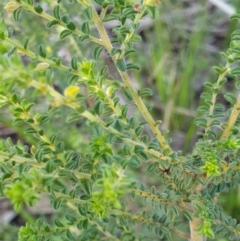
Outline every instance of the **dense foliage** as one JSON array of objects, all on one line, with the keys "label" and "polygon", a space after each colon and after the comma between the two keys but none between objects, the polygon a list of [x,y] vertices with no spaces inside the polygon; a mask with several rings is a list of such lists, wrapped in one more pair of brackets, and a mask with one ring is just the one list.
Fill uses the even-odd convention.
[{"label": "dense foliage", "polygon": [[[23,209],[23,205],[34,206],[46,193],[52,206],[57,211],[53,221],[39,219],[20,228],[18,236],[19,241],[34,240],[177,240],[203,241],[209,238],[225,237],[229,240],[240,240],[240,226],[236,220],[226,215],[219,204],[219,194],[235,188],[240,181],[240,149],[239,126],[240,98],[231,93],[225,93],[224,97],[229,103],[229,109],[217,101],[217,97],[228,76],[236,81],[236,90],[240,87],[238,62],[240,58],[240,30],[235,30],[232,34],[229,49],[221,54],[227,64],[213,67],[218,77],[215,82],[205,82],[206,91],[201,94],[202,104],[198,109],[198,116],[195,120],[200,136],[192,154],[183,155],[181,151],[174,151],[171,147],[172,140],[168,137],[168,130],[162,130],[160,121],[154,120],[151,114],[151,106],[147,106],[143,100],[152,95],[152,90],[148,88],[136,88],[128,73],[139,70],[139,66],[131,61],[131,54],[139,55],[136,47],[143,40],[138,31],[140,20],[149,14],[153,19],[157,13],[158,0],[94,0],[70,0],[69,15],[61,0],[52,2],[44,1],[39,3],[32,0],[16,0],[7,2],[4,9],[11,13],[16,22],[32,14],[44,20],[48,34],[63,40],[60,45],[64,45],[64,40],[70,40],[81,48],[89,49],[87,57],[75,51],[69,61],[53,54],[52,49],[41,43],[36,46],[33,40],[36,33],[23,34],[28,31],[17,24],[17,30],[7,25],[3,19],[0,24],[0,49],[1,53],[0,66],[0,100],[1,114],[10,113],[13,126],[26,133],[26,144],[19,141],[15,144],[9,139],[0,141],[0,195],[8,198],[17,212]],[[113,63],[119,78],[110,75],[106,63],[101,58],[105,53]],[[109,34],[103,24],[110,21],[117,22]],[[84,21],[76,21],[70,13],[73,7]],[[69,145],[70,138],[74,139],[75,145]],[[147,171],[147,175],[141,176],[141,170]],[[151,134],[147,136],[147,128],[151,129]],[[240,18],[238,13],[231,18]],[[19,41],[15,31],[19,31]]]}]

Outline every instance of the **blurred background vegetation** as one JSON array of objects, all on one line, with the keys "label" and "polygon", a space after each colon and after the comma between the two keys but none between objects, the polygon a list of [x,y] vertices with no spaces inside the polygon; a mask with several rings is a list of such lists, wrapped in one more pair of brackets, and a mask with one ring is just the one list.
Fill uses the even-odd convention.
[{"label": "blurred background vegetation", "polygon": [[[140,29],[144,41],[136,47],[140,50],[130,58],[141,66],[140,71],[134,71],[130,73],[135,86],[148,87],[154,91],[153,97],[148,99],[148,104],[153,106],[153,113],[156,119],[163,120],[162,128],[170,130],[169,137],[173,139],[173,149],[182,150],[186,153],[190,153],[196,140],[196,128],[193,122],[200,99],[204,81],[215,81],[216,77],[211,66],[222,64],[223,60],[218,53],[228,48],[230,34],[232,30],[238,27],[236,21],[228,22],[229,13],[227,8],[221,9],[208,0],[183,0],[179,1],[169,0],[160,4],[157,19],[153,20],[146,18],[142,21]],[[3,10],[8,0],[1,0],[0,5],[0,13],[6,21],[7,25],[14,28],[14,38],[22,42],[25,37],[30,35],[29,48],[36,51],[39,44],[44,44],[49,55],[62,57],[64,63],[68,64],[73,56],[78,56],[79,60],[91,57],[91,46],[85,42],[80,44],[76,38],[72,36],[60,41],[58,36],[61,31],[61,27],[46,28],[46,21],[30,13],[22,11],[19,23],[14,22],[12,15]],[[54,133],[59,134],[59,138],[65,142],[66,147],[78,151],[88,148],[87,138],[88,128],[85,122],[79,122],[74,125],[65,125],[65,115],[70,110],[66,109],[56,113],[48,128],[49,134]],[[50,211],[42,210],[42,214],[32,210],[16,214],[12,213],[11,208],[5,201],[0,199],[0,239],[5,241],[16,240],[18,225],[28,221],[32,221],[31,215],[38,217],[43,215],[47,218]],[[25,135],[22,128],[11,126],[11,115],[5,110],[1,110],[0,116],[0,138],[11,137],[15,142],[19,139],[26,143],[34,144],[35,140]],[[12,75],[21,71],[22,76],[37,63],[30,63],[28,58],[24,57],[20,60],[13,56],[11,62],[6,58],[0,58],[0,79],[5,78],[8,74],[16,79],[21,77]],[[226,211],[240,222],[240,190],[223,196],[222,204]],[[45,81],[49,81],[61,92],[68,84],[68,76],[55,70],[46,74],[37,76]],[[26,94],[35,102],[40,110],[47,108],[46,100],[41,97],[38,92],[19,86],[19,93]],[[60,10],[69,14],[77,26],[82,20],[81,9],[77,9],[66,0]],[[51,12],[57,1],[46,0],[38,1],[46,12]],[[231,9],[236,12],[240,10],[240,0],[234,0],[228,1],[218,0],[223,2]],[[116,78],[115,71],[109,62],[109,74]],[[110,34],[115,23],[107,23],[106,27]],[[230,78],[227,87],[231,90],[234,84]],[[9,218],[1,219],[1,214],[10,214]],[[226,104],[220,94],[218,101]],[[79,131],[79,126],[84,127],[84,133]],[[103,59],[108,63],[107,56],[102,55]],[[155,184],[158,180],[150,180]],[[145,176],[141,171],[138,175]]]}]

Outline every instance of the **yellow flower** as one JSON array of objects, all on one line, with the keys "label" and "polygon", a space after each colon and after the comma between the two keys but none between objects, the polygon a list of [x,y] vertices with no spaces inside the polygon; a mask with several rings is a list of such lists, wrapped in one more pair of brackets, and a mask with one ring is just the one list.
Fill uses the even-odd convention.
[{"label": "yellow flower", "polygon": [[80,92],[80,87],[78,86],[71,86],[67,87],[64,91],[64,93],[65,97],[73,99],[71,98],[73,98],[77,95],[76,94]]}]

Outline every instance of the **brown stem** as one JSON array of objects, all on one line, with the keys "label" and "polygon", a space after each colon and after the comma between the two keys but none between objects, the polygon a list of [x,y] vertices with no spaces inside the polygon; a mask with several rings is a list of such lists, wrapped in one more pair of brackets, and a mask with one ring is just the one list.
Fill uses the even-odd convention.
[{"label": "brown stem", "polygon": [[189,241],[204,241],[207,239],[203,236],[205,235],[199,235],[197,231],[197,229],[200,223],[200,220],[197,218],[196,218],[191,221],[190,222],[190,229],[191,237]]}]

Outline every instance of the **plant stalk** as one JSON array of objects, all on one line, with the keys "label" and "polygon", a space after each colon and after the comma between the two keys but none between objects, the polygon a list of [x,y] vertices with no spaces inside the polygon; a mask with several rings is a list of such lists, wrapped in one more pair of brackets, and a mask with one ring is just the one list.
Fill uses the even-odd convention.
[{"label": "plant stalk", "polygon": [[189,241],[206,241],[206,237],[205,239],[204,235],[199,235],[197,231],[197,229],[200,223],[200,220],[197,218],[196,218],[191,221],[190,222],[190,229],[191,237]]},{"label": "plant stalk", "polygon": [[[148,123],[155,137],[157,138],[160,145],[163,149],[164,150],[169,149],[171,154],[173,152],[169,145],[168,144],[165,138],[159,129],[158,126],[147,109],[144,103],[132,84],[130,79],[127,73],[122,71],[117,68],[120,75],[124,82],[126,86],[130,90],[134,100],[139,109],[147,123]],[[100,18],[97,13],[96,10],[93,10],[93,19],[101,37],[102,42],[109,54],[110,54],[113,47],[108,36]],[[115,64],[117,63],[117,59],[113,56],[112,55],[112,59]]]},{"label": "plant stalk", "polygon": [[226,127],[224,130],[220,139],[225,139],[229,137],[227,136],[229,136],[234,125],[239,115],[240,111],[240,96],[239,94],[236,104],[234,106],[229,119]]}]

